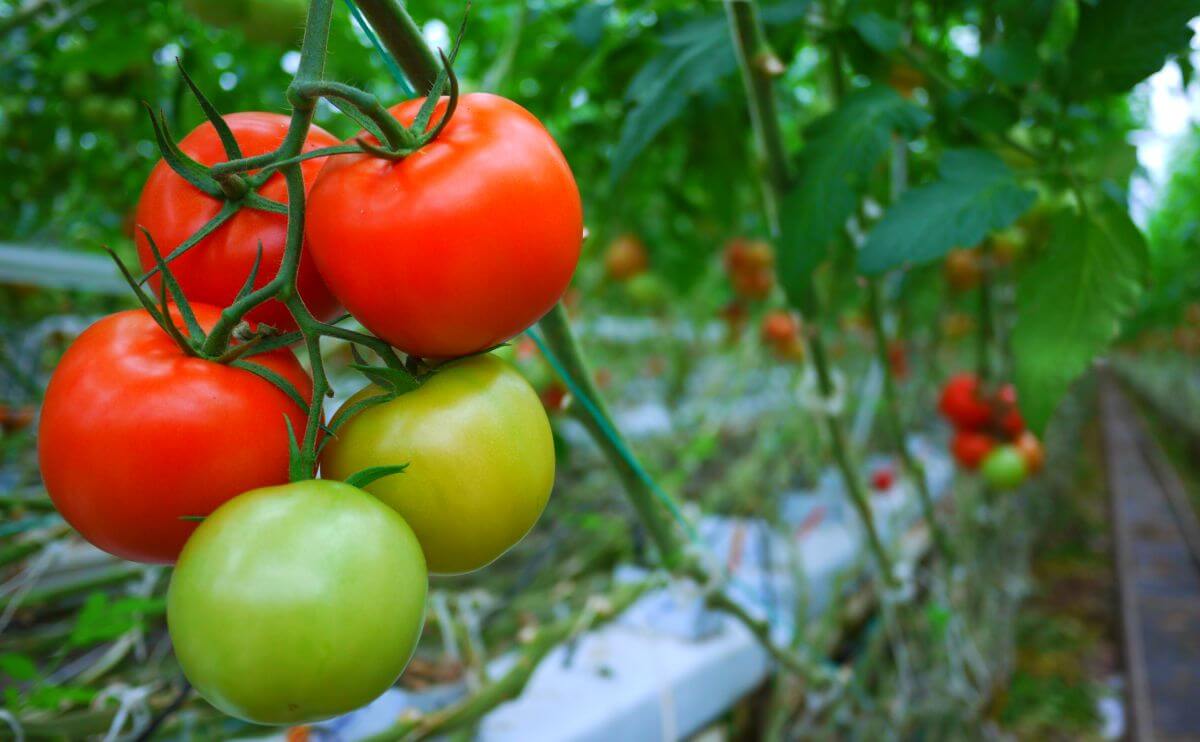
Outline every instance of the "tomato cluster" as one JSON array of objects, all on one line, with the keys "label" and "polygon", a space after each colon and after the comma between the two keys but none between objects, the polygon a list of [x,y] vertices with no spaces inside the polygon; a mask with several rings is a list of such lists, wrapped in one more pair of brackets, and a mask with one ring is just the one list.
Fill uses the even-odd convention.
[{"label": "tomato cluster", "polygon": [[[251,195],[208,187],[194,174],[229,158],[229,133],[244,157],[274,152],[285,139],[290,120],[273,114],[242,113],[226,116],[227,133],[206,122],[177,146],[194,167],[183,178],[175,160],[159,162],[145,184],[137,211],[139,257],[148,270],[226,209],[228,218],[151,278],[158,302],[141,293],[144,308],[103,317],[78,337],[56,368],[46,394],[39,435],[39,458],[46,489],[62,515],[91,543],[124,559],[176,565],[168,592],[168,624],[180,664],[200,694],[229,714],[260,723],[296,723],[331,717],[365,704],[391,686],[407,664],[422,630],[428,574],[460,574],[485,567],[524,537],[545,508],[554,480],[556,447],[540,396],[514,368],[486,350],[525,330],[560,299],[575,268],[583,235],[580,199],[571,171],[549,134],[529,112],[496,95],[464,95],[443,128],[415,153],[393,158],[371,150],[309,158],[300,165],[308,202],[304,241],[287,242],[288,219],[273,206],[287,202],[287,185],[278,173],[248,179]],[[323,424],[312,381],[280,334],[331,320],[341,305],[382,341],[408,355],[407,364],[365,369],[371,381]],[[226,346],[213,351],[224,310],[271,281],[287,266],[296,283],[246,312]],[[329,134],[312,127],[303,151],[337,143]],[[390,109],[402,124],[413,121],[421,100]],[[304,454],[296,442],[306,428],[316,440]],[[282,297],[300,298],[310,317]]]},{"label": "tomato cluster", "polygon": [[1029,475],[1038,472],[1044,464],[1044,451],[1036,435],[1027,429],[1018,407],[1015,388],[1010,384],[1003,384],[992,390],[986,389],[975,374],[960,373],[950,378],[943,388],[939,403],[940,412],[955,427],[949,450],[963,469],[980,472],[990,485],[999,489],[1012,489],[1023,483]]}]

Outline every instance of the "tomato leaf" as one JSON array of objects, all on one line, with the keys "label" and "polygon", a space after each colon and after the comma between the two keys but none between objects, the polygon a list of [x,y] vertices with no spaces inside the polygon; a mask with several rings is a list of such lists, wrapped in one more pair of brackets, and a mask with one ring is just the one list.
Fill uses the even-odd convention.
[{"label": "tomato leaf", "polygon": [[896,21],[882,16],[873,10],[854,15],[850,20],[850,24],[867,45],[880,53],[888,54],[894,51],[900,46],[903,36],[903,27]]},{"label": "tomato leaf", "polygon": [[1107,198],[1082,217],[1065,212],[1054,221],[1050,250],[1021,277],[1017,292],[1018,318],[1011,337],[1015,366],[1015,380],[1024,417],[1034,430],[1043,430],[1057,404],[1073,380],[1086,370],[1093,358],[1107,347],[1119,330],[1121,320],[1135,307],[1144,285],[1149,263],[1147,244],[1121,204]]},{"label": "tomato leaf", "polygon": [[624,96],[633,106],[624,119],[618,143],[612,159],[610,181],[615,184],[638,156],[660,131],[679,116],[691,98],[712,87],[736,70],[736,60],[724,15],[694,21],[661,39],[666,48],[642,67],[634,77]]},{"label": "tomato leaf", "polygon": [[1022,32],[1017,32],[996,43],[989,45],[983,49],[980,55],[980,63],[1000,81],[1011,86],[1020,86],[1028,84],[1037,76],[1040,66],[1036,46],[1030,37]]},{"label": "tomato leaf", "polygon": [[369,467],[353,474],[346,478],[345,482],[350,485],[361,489],[384,477],[402,473],[408,468],[409,464],[405,463],[400,465],[381,466]]},{"label": "tomato leaf", "polygon": [[285,378],[267,367],[242,359],[230,362],[230,365],[250,372],[267,381],[282,391],[295,403],[302,409],[308,409],[308,403],[294,386]]},{"label": "tomato leaf", "polygon": [[387,366],[375,366],[362,363],[354,363],[349,366],[360,372],[376,385],[387,391],[394,397],[414,390],[420,386],[420,382],[411,374],[401,369]]},{"label": "tomato leaf", "polygon": [[868,176],[887,150],[893,133],[913,134],[929,122],[929,116],[890,88],[876,86],[851,93],[836,110],[816,121],[807,128],[805,150],[799,166],[796,184],[781,204],[781,234],[777,248],[780,281],[793,304],[803,310],[806,298],[801,295],[809,284],[808,276],[826,255],[831,242],[835,240],[854,211]]},{"label": "tomato leaf", "polygon": [[1161,68],[1172,54],[1186,52],[1192,33],[1187,22],[1200,13],[1200,0],[1159,0],[1149,3],[1139,0],[1101,0],[1094,3],[1081,3],[1076,35],[1067,55],[1067,69],[1071,72],[1065,89],[1068,94],[1077,99],[1099,95],[1123,92]]},{"label": "tomato leaf", "polygon": [[940,164],[941,178],[933,183],[907,191],[892,206],[869,234],[858,257],[859,270],[867,274],[878,274],[910,263],[917,264],[939,259],[954,247],[975,245],[989,233],[1008,226],[1033,205],[1036,193],[1019,185],[1010,169],[996,156],[987,151],[967,149],[946,152]]}]

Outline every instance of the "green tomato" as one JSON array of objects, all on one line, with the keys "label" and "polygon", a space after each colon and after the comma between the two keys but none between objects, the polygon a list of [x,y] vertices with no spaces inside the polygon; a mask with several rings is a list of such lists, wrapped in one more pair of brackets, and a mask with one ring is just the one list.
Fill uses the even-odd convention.
[{"label": "green tomato", "polygon": [[[377,480],[365,488],[398,511],[412,527],[423,549],[431,573],[459,574],[485,567],[519,541],[534,525],[544,509],[553,485],[555,462],[552,433],[544,408],[529,383],[509,365],[489,354],[458,361],[435,374],[417,389],[360,411],[344,423],[326,447],[322,460],[323,477],[342,479],[368,467],[408,464],[406,472]],[[347,406],[382,391],[370,385],[346,402]]]},{"label": "green tomato", "polygon": [[419,543],[401,516],[361,490],[340,482],[314,480],[254,490],[228,501],[204,520],[184,546],[170,583],[168,595],[168,626],[179,663],[187,677],[202,696],[223,712],[258,724],[304,724],[346,713],[367,703],[392,686],[409,661],[421,633],[427,589],[427,573]]},{"label": "green tomato", "polygon": [[247,0],[247,16],[241,28],[248,39],[287,47],[298,46],[302,39],[308,10],[308,0]]},{"label": "green tomato", "polygon": [[669,296],[668,288],[662,280],[652,273],[641,273],[626,281],[624,287],[631,300],[637,305],[650,308],[662,306],[667,303]]},{"label": "green tomato", "polygon": [[994,488],[1004,490],[1013,489],[1019,486],[1026,480],[1028,473],[1028,468],[1024,457],[1016,446],[1010,445],[1004,445],[996,448],[984,458],[980,468],[980,472],[987,484]]}]

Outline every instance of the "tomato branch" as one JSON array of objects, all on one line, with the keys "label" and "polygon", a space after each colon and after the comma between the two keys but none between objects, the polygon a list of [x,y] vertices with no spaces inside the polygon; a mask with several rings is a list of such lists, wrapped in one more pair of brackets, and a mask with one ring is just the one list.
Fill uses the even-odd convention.
[{"label": "tomato branch", "polygon": [[[748,101],[752,126],[762,157],[764,202],[772,237],[777,240],[780,236],[779,204],[791,185],[787,160],[775,102],[772,67],[761,62],[771,54],[754,0],[724,0],[728,19]],[[891,560],[879,535],[859,468],[853,458],[841,419],[830,409],[824,415],[836,463],[852,504],[858,515],[882,579],[889,585],[895,584]],[[803,293],[808,297],[804,313],[811,329],[809,341],[820,394],[827,402],[835,397],[836,390],[820,324],[820,307],[810,273],[804,279],[808,285]]]}]

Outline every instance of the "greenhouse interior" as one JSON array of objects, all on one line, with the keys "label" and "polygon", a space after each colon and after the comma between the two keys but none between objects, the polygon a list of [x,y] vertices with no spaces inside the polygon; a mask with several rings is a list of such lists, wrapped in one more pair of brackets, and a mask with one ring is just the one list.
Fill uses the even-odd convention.
[{"label": "greenhouse interior", "polygon": [[1200,10],[1196,0],[0,0],[0,740],[175,740],[583,742],[1062,740],[1200,741]]}]

